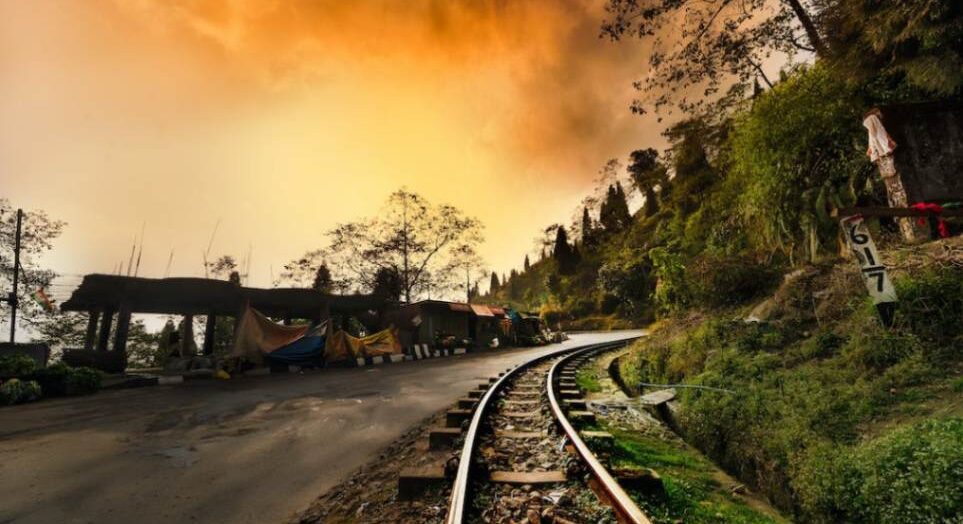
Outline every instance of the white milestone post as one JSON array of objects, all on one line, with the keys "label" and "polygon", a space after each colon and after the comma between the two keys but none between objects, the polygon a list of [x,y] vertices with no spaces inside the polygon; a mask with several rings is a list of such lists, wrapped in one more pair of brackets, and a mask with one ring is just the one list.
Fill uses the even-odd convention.
[{"label": "white milestone post", "polygon": [[890,326],[893,320],[893,315],[898,298],[894,287],[889,277],[873,240],[862,216],[856,215],[841,218],[840,222],[848,244],[859,264],[861,273],[867,288],[884,324]]}]

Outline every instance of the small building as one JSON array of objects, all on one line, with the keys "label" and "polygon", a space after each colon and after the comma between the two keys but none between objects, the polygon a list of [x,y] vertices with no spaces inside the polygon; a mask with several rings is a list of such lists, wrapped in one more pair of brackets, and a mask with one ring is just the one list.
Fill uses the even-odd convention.
[{"label": "small building", "polygon": [[436,345],[440,340],[453,338],[458,342],[469,339],[474,347],[484,347],[490,344],[495,337],[499,336],[499,324],[506,314],[502,308],[484,305],[434,300],[424,300],[403,306],[387,315],[387,321],[399,329],[401,342],[405,346],[420,344]]},{"label": "small building", "polygon": [[493,341],[497,338],[499,339],[499,345],[507,345],[509,341],[502,333],[501,323],[506,317],[505,311],[502,307],[474,304],[471,305],[475,317],[469,331],[474,334],[472,337],[478,347],[489,347],[493,345]]}]

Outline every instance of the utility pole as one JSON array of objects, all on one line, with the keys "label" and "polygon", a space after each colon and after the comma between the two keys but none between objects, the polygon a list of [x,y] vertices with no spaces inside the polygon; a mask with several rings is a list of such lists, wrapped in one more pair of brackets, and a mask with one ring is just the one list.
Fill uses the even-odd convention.
[{"label": "utility pole", "polygon": [[12,345],[15,341],[18,300],[18,287],[20,263],[21,239],[21,231],[23,210],[18,208],[16,225],[14,255],[13,280],[13,288],[6,300],[11,307],[10,342]]}]

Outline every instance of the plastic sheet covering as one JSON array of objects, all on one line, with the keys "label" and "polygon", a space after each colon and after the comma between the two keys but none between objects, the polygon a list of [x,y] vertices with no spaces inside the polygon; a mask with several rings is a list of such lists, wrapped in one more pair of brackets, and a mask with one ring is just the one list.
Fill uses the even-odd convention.
[{"label": "plastic sheet covering", "polygon": [[286,326],[278,324],[249,306],[243,314],[231,356],[243,358],[256,362],[262,362],[265,354],[271,353],[303,337],[311,329],[309,325],[295,326]]},{"label": "plastic sheet covering", "polygon": [[266,355],[269,360],[290,365],[321,365],[325,346],[327,326],[325,322],[307,332],[303,337]]},{"label": "plastic sheet covering", "polygon": [[392,327],[362,338],[354,337],[341,330],[334,332],[327,337],[324,351],[325,361],[330,362],[337,362],[355,359],[361,357],[370,357],[394,354],[402,354],[402,349],[395,328]]}]

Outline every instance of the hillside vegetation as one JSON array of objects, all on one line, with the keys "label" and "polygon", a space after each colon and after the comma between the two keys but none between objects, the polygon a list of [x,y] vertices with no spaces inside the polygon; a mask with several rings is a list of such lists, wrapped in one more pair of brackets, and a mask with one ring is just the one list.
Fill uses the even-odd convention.
[{"label": "hillside vegetation", "polygon": [[[689,114],[665,132],[668,150],[638,149],[628,157],[624,168],[614,159],[603,171],[601,195],[580,210],[581,220],[548,228],[555,235],[538,260],[500,280],[493,274],[491,290],[479,300],[540,312],[549,323],[571,330],[653,325],[653,331],[619,362],[622,376],[636,394],[640,383],[705,385],[730,391],[682,390],[678,426],[686,440],[801,522],[959,522],[963,511],[963,266],[963,244],[958,236],[912,247],[904,244],[892,219],[873,220],[868,224],[893,278],[900,300],[893,327],[882,326],[853,260],[846,252],[833,210],[848,206],[888,206],[884,184],[867,156],[863,113],[880,104],[926,101],[960,101],[959,69],[915,65],[944,63],[958,54],[963,16],[960,9],[910,2],[872,7],[872,19],[886,22],[885,29],[869,36],[842,32],[832,37],[836,57],[785,69],[775,84],[717,110]],[[890,64],[877,70],[859,55],[871,39],[873,50],[889,50],[871,59]],[[641,210],[629,214],[625,187],[645,198]],[[857,1],[835,13],[837,23],[869,5]],[[960,220],[947,220],[951,237],[960,233]],[[916,3],[919,17],[907,22]]]},{"label": "hillside vegetation", "polygon": [[[661,320],[652,333],[619,363],[622,376],[631,388],[641,383],[685,383],[728,389],[731,393],[682,389],[679,425],[686,438],[722,466],[769,497],[771,501],[806,522],[949,522],[963,511],[963,374],[963,242],[958,239],[884,253],[894,267],[895,283],[901,300],[894,328],[882,328],[872,307],[864,297],[861,280],[853,264],[807,267],[780,286],[774,296],[755,307],[748,306],[682,314]],[[763,318],[748,323],[750,311]]]}]

